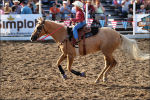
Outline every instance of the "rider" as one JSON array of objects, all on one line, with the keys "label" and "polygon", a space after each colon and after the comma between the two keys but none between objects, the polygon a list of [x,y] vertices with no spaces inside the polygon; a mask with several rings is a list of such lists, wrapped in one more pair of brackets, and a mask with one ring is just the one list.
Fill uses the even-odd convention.
[{"label": "rider", "polygon": [[79,42],[78,31],[77,32],[78,29],[83,27],[86,23],[85,21],[85,17],[83,11],[83,3],[79,1],[75,1],[74,3],[71,3],[75,6],[76,10],[76,18],[74,18],[70,19],[74,22],[76,22],[78,23],[74,26],[73,31],[74,38],[76,39],[76,44]]}]

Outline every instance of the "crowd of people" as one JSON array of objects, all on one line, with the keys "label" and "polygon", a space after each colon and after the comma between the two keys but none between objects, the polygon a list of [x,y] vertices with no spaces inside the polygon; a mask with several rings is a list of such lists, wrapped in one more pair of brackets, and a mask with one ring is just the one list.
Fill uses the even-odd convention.
[{"label": "crowd of people", "polygon": [[133,18],[133,5],[134,1],[136,2],[136,14],[145,14],[150,13],[150,0],[118,0],[113,0],[113,5],[114,5],[116,9],[120,9],[118,10],[121,14],[122,12],[122,17],[124,18],[128,18],[130,20],[134,19]]},{"label": "crowd of people", "polygon": [[[59,0],[42,0],[42,4],[45,5],[49,5],[50,9],[49,7],[49,13],[45,13],[43,9],[42,10],[42,14],[46,15],[46,18],[52,17],[53,20],[57,19],[55,18],[60,16],[62,21],[63,19],[68,18],[75,17],[76,10],[75,9],[73,5],[72,4],[74,1],[78,1],[76,0],[63,0],[65,1]],[[37,0],[22,0],[24,1],[18,0],[6,0],[4,5],[0,5],[0,14],[38,14],[39,12],[39,1]],[[95,4],[93,4],[92,5],[91,0],[87,0],[88,6],[88,11],[90,14],[92,18],[94,14],[97,13],[101,16],[102,19],[106,19],[105,18],[104,12],[105,14],[105,9],[102,4],[101,4],[99,0],[95,0]],[[85,4],[85,0],[78,0],[81,1],[84,5],[83,10],[85,11],[86,6]]]},{"label": "crowd of people", "polygon": [[5,5],[0,4],[0,14],[34,14],[38,13],[36,9],[37,9],[37,5],[38,1],[36,0],[27,0],[29,1],[25,0],[21,1],[17,0],[6,0],[4,4]]},{"label": "crowd of people", "polygon": [[[38,14],[39,12],[39,0],[5,0],[4,6],[2,1],[0,5],[0,14]],[[76,11],[73,5],[71,4],[75,1],[79,1],[77,0],[41,0],[43,5],[47,5],[51,8],[49,8],[49,13],[45,13],[43,9],[40,10],[42,10],[42,14],[46,16],[46,18],[52,17],[53,20],[57,19],[57,17],[60,17],[61,19],[62,20],[66,18],[76,17],[73,15],[77,12]],[[78,0],[81,1],[84,5],[83,10],[85,11],[86,6],[85,4],[87,1],[88,5],[88,10],[90,17],[92,17],[100,19],[107,19],[105,13],[105,9],[101,3],[101,0]],[[116,9],[119,9],[119,12],[122,13],[122,17],[127,18],[132,18],[133,12],[133,1],[135,0],[111,0]],[[150,13],[150,0],[136,0],[136,12],[141,14]]]}]

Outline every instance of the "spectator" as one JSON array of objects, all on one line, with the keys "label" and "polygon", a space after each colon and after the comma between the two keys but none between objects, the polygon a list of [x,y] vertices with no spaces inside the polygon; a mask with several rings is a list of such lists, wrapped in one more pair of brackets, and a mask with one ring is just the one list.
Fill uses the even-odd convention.
[{"label": "spectator", "polygon": [[96,15],[96,20],[99,20],[97,21],[101,20],[105,20],[105,25],[107,23],[107,19],[105,15],[105,9],[101,3],[102,2],[96,1],[95,9]]},{"label": "spectator", "polygon": [[52,20],[52,18],[51,14],[47,13],[45,13],[46,17],[44,18],[47,20]]},{"label": "spectator", "polygon": [[143,3],[145,7],[146,11],[146,13],[150,13],[150,1],[148,0],[144,0]]},{"label": "spectator", "polygon": [[76,10],[75,5],[73,8],[72,6],[71,13],[75,14],[76,12]]},{"label": "spectator", "polygon": [[28,7],[30,7],[32,11],[33,15],[35,12],[33,6],[33,4],[32,3],[28,3]]},{"label": "spectator", "polygon": [[62,14],[61,19],[64,20],[66,18],[70,18],[71,16],[70,15],[71,11],[69,7],[68,6],[67,7],[68,3],[67,1],[63,1],[63,5],[60,9],[60,13]]},{"label": "spectator", "polygon": [[[95,9],[93,5],[91,4],[91,0],[87,0],[88,6],[88,12],[90,16],[91,14],[90,18],[91,17],[95,16],[93,14],[95,13]],[[84,5],[84,10],[86,10],[86,5]]]},{"label": "spectator", "polygon": [[61,4],[60,8],[62,6],[63,2],[63,0],[55,0],[56,4]]},{"label": "spectator", "polygon": [[101,14],[102,14],[103,17],[105,10],[105,9],[102,4],[98,1],[97,0],[95,7],[95,12]]},{"label": "spectator", "polygon": [[83,4],[84,6],[86,4],[85,0],[80,0]]},{"label": "spectator", "polygon": [[27,2],[23,1],[22,3],[21,14],[32,14],[32,12],[31,8],[27,6]]},{"label": "spectator", "polygon": [[37,0],[29,0],[28,5],[31,9],[33,13],[35,13],[36,5],[35,5],[37,2]]},{"label": "spectator", "polygon": [[[35,14],[39,14],[39,3],[40,2],[36,3],[36,5]],[[45,14],[44,10],[41,8],[42,14]],[[41,4],[41,6],[42,6],[42,5]]]},{"label": "spectator", "polygon": [[121,4],[122,0],[113,0],[113,5],[114,5],[116,9],[120,9],[116,12],[119,13],[117,12],[122,12],[122,9]]},{"label": "spectator", "polygon": [[71,10],[73,6],[70,2],[70,0],[67,0],[67,5],[69,8]]},{"label": "spectator", "polygon": [[[54,2],[55,4],[55,0],[50,0],[49,3],[51,8],[53,5]],[[43,4],[44,4],[44,3],[43,2]],[[47,2],[47,4],[48,4],[48,3]]]},{"label": "spectator", "polygon": [[[133,21],[133,1],[132,4],[129,5],[129,9],[128,16],[128,21]],[[132,25],[132,24],[131,23],[131,25]]]},{"label": "spectator", "polygon": [[140,8],[141,8],[138,12],[138,13],[143,14],[147,13],[146,12],[144,5],[141,5]]},{"label": "spectator", "polygon": [[22,13],[21,12],[21,6],[19,5],[20,1],[16,0],[13,1],[14,5],[12,5],[16,7],[15,13],[16,12],[18,14]]},{"label": "spectator", "polygon": [[131,3],[131,1],[129,0],[124,0],[122,4],[122,15],[123,13],[122,17],[127,18],[129,7],[128,7]]},{"label": "spectator", "polygon": [[136,0],[136,11],[139,11],[140,9],[140,7],[142,4],[141,0]]},{"label": "spectator", "polygon": [[100,2],[100,0],[90,0],[92,1],[92,5],[96,5],[96,2]]},{"label": "spectator", "polygon": [[13,10],[9,7],[9,3],[5,3],[4,12],[4,14],[8,14]]},{"label": "spectator", "polygon": [[71,10],[71,18],[75,18],[76,13],[76,9],[74,5]]},{"label": "spectator", "polygon": [[32,0],[33,8],[34,8],[34,12],[35,12],[36,6],[36,2],[37,4],[38,0]]},{"label": "spectator", "polygon": [[1,6],[3,3],[3,1],[1,0],[0,3]]},{"label": "spectator", "polygon": [[12,0],[4,0],[5,3],[9,3],[9,7],[12,7],[13,5],[13,4]]},{"label": "spectator", "polygon": [[55,0],[54,4],[55,3],[56,3],[56,7],[59,8],[63,5],[57,1],[59,0]]},{"label": "spectator", "polygon": [[4,14],[3,6],[0,4],[0,15]]},{"label": "spectator", "polygon": [[59,14],[60,13],[60,9],[56,7],[56,3],[53,3],[53,7],[50,8],[50,12],[52,15],[52,20],[55,20],[58,13]]},{"label": "spectator", "polygon": [[42,4],[47,5],[49,4],[49,0],[42,0]]},{"label": "spectator", "polygon": [[12,8],[12,12],[9,13],[11,14],[17,14],[16,10],[16,6],[15,5],[10,8]]},{"label": "spectator", "polygon": [[[91,4],[91,0],[87,0],[88,6],[88,13],[91,13],[89,14],[95,13],[95,9],[93,5]],[[84,5],[84,9],[86,9],[86,5]]]}]

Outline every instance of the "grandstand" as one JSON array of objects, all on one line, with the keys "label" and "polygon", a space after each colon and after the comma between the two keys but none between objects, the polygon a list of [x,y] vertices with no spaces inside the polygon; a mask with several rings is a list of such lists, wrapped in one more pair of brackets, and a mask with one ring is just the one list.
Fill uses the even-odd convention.
[{"label": "grandstand", "polygon": [[[126,18],[122,17],[122,13],[118,11],[120,10],[114,6],[112,2],[112,0],[101,0],[101,2],[105,9],[105,14],[107,17],[107,25],[104,26],[107,27],[111,27],[111,28],[115,27],[115,30],[119,31],[118,32],[127,36],[129,36],[129,38],[150,38],[150,34],[139,34],[139,33],[135,35],[133,35],[133,28],[132,21],[128,21],[128,18]],[[43,4],[42,7],[44,11],[44,12],[49,14],[49,10],[52,5],[52,4],[50,6],[49,2],[48,4]],[[29,33],[28,31],[27,35],[25,34],[21,34],[21,40],[23,39],[26,40],[31,39],[29,37],[31,33],[31,32]],[[127,25],[126,29],[125,27],[124,27],[122,22],[124,21],[128,22]],[[7,40],[9,37],[9,40],[11,36],[9,35],[10,36],[5,36],[5,39],[4,40]],[[18,37],[17,36],[17,40],[19,36],[20,38],[20,33],[19,35],[17,31],[17,34],[15,33]],[[111,25],[113,24],[112,22],[116,23],[116,25]],[[44,15],[43,13],[43,17],[46,17],[45,13]],[[1,39],[3,40],[3,37],[1,35]],[[24,37],[22,38],[22,35],[26,37]],[[50,3],[54,3],[52,2]],[[9,17],[11,17],[10,15]],[[96,14],[95,15],[96,17]]]},{"label": "grandstand", "polygon": [[[114,5],[112,5],[112,0],[101,0],[102,5],[104,6],[106,10],[105,13],[107,17],[108,22],[107,25],[108,27],[112,27],[112,25],[111,21],[114,20],[112,21],[117,21],[116,30],[122,34],[132,34],[133,32],[132,24],[133,23],[129,22],[126,29],[123,27],[122,22],[123,21],[127,21],[127,18],[122,18],[121,15],[122,15],[120,11],[120,13],[117,13],[115,12],[119,10],[117,9],[116,9]],[[42,7],[46,13],[49,13],[49,8],[52,6],[48,5],[43,5]]]}]

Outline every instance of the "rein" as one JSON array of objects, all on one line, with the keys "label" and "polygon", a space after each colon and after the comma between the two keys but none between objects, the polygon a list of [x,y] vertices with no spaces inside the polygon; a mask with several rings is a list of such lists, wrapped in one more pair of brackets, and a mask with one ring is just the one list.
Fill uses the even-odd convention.
[{"label": "rein", "polygon": [[52,32],[50,33],[47,31],[46,30],[44,27],[45,20],[42,22],[42,26],[44,30],[48,35],[47,35],[41,39],[38,40],[43,40],[49,36],[50,36],[56,32],[63,27],[64,26],[62,26],[58,28]]}]

